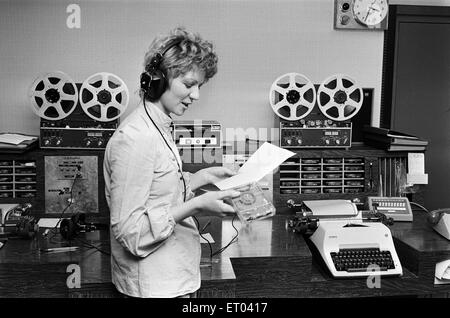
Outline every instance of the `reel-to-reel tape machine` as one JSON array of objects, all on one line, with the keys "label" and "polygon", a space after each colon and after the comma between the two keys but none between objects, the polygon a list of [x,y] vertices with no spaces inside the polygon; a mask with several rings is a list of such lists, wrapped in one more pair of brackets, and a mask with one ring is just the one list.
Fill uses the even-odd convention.
[{"label": "reel-to-reel tape machine", "polygon": [[364,103],[370,102],[371,90],[363,89],[359,87],[355,80],[346,75],[340,74],[333,75],[324,80],[320,85],[314,84],[303,74],[295,73],[287,73],[277,78],[272,84],[269,95],[270,104],[274,112],[280,119],[280,146],[286,148],[350,148],[352,143],[352,123],[350,119],[357,115],[362,108]]},{"label": "reel-to-reel tape machine", "polygon": [[67,149],[104,149],[108,141],[118,126],[120,117],[128,106],[129,98],[128,89],[124,81],[114,74],[104,72],[96,73],[90,76],[82,83],[75,83],[66,73],[59,71],[54,71],[39,76],[30,86],[28,94],[32,110],[40,117],[40,148]]}]

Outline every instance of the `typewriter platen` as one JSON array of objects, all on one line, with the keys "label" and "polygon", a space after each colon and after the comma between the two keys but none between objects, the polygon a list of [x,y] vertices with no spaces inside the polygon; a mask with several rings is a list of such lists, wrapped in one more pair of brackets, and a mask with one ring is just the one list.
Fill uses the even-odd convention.
[{"label": "typewriter platen", "polygon": [[315,201],[305,201],[300,205],[295,205],[292,201],[288,204],[291,208],[300,207],[301,211],[297,211],[297,216],[289,222],[289,226],[295,231],[305,235],[309,245],[313,245],[314,252],[318,253],[333,277],[338,278],[376,276],[402,276],[402,267],[395,249],[390,229],[384,224],[392,221],[378,214],[363,215],[363,211],[358,211],[356,207],[350,200],[317,200]]}]

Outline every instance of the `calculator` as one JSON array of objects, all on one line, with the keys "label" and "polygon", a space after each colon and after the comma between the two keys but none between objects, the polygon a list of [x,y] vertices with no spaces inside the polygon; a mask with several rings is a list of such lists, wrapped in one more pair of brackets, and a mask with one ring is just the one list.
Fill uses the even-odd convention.
[{"label": "calculator", "polygon": [[410,203],[407,197],[368,197],[367,200],[369,209],[372,209],[378,212],[380,212],[391,218],[395,221],[404,221],[413,222],[413,216],[411,208]]}]

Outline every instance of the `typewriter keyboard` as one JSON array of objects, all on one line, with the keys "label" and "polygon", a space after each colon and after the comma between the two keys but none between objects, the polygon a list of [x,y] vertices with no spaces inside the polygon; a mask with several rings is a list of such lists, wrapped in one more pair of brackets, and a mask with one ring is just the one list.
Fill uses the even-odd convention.
[{"label": "typewriter keyboard", "polygon": [[390,252],[388,251],[381,251],[377,248],[365,248],[363,249],[340,249],[339,252],[331,252],[331,257],[335,267],[337,271],[358,272],[369,272],[368,267],[372,265],[377,265],[380,271],[386,271],[390,269],[396,269]]}]

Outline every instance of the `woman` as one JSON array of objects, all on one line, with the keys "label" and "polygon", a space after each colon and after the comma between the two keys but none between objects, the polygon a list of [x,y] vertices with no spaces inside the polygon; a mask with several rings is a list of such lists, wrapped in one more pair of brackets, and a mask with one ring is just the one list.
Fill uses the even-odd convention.
[{"label": "woman", "polygon": [[199,88],[217,72],[217,57],[210,42],[182,28],[176,28],[167,35],[156,37],[145,57],[145,70],[141,76],[141,91],[142,104],[124,120],[108,143],[105,153],[104,170],[106,198],[110,209],[111,223],[112,280],[119,292],[132,297],[181,297],[190,295],[200,288],[200,265],[201,249],[198,229],[192,217],[200,213],[220,216],[235,212],[231,206],[222,201],[226,198],[239,196],[239,192],[231,190],[206,193],[200,196],[194,197],[193,191],[206,184],[231,176],[234,172],[222,167],[206,168],[194,174],[183,172],[181,160],[170,133],[171,113],[180,116],[199,99]]}]

